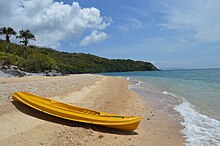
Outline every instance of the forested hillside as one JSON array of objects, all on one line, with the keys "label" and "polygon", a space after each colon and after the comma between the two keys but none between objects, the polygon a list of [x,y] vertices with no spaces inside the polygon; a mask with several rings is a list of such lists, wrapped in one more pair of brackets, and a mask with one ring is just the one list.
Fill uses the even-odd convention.
[{"label": "forested hillside", "polygon": [[65,74],[72,73],[92,73],[111,72],[115,72],[138,71],[152,71],[158,69],[154,65],[148,62],[138,61],[119,59],[114,59],[112,60],[104,58],[89,54],[79,53],[73,53],[61,52],[48,48],[42,48],[35,46],[23,46],[11,43],[6,41],[0,40],[0,65],[15,65],[25,71],[32,72],[42,72],[46,70],[58,70]]}]

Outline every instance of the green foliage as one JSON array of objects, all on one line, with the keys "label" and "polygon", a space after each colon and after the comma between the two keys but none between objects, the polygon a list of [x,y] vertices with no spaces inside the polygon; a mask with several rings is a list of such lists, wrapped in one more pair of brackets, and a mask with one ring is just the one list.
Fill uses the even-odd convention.
[{"label": "green foliage", "polygon": [[55,60],[47,55],[44,54],[40,52],[35,51],[37,52],[33,52],[32,54],[28,55],[27,59],[24,62],[23,60],[22,67],[23,69],[30,72],[42,72],[46,70],[51,70],[55,68],[56,68],[56,64]]},{"label": "green foliage", "polygon": [[[49,70],[53,69],[60,70],[63,74],[74,73],[90,73],[113,72],[137,71],[158,70],[155,66],[148,62],[128,60],[118,59],[111,60],[93,55],[90,54],[76,53],[59,52],[55,50],[48,48],[42,48],[35,46],[21,46],[14,44],[9,43],[5,41],[0,40],[0,52],[13,55],[20,58],[16,61],[17,65],[26,71],[33,72],[41,72],[45,70]],[[13,64],[13,61],[9,62]]]},{"label": "green foliage", "polygon": [[2,66],[9,65],[15,65],[19,66],[19,63],[22,62],[23,58],[20,57],[16,55],[9,53],[0,52],[0,65],[4,65]]},{"label": "green foliage", "polygon": [[19,30],[19,35],[15,38],[19,38],[23,40],[19,42],[22,43],[23,43],[25,47],[26,45],[27,47],[27,45],[29,42],[29,40],[36,40],[34,35],[29,31],[31,30],[21,30],[20,32]]},{"label": "green foliage", "polygon": [[12,35],[16,35],[16,32],[10,27],[2,27],[4,28],[0,28],[0,35],[4,35],[7,42],[10,42],[10,38]]}]

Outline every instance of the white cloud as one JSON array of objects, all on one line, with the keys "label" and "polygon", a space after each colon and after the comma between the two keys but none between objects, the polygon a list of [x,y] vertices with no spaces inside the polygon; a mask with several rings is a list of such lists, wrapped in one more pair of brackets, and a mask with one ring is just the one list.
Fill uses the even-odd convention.
[{"label": "white cloud", "polygon": [[163,5],[161,9],[163,14],[165,15],[165,23],[161,24],[161,27],[166,29],[170,29],[181,30],[185,33],[184,36],[195,40],[204,42],[209,41],[219,41],[220,39],[220,16],[219,18],[220,11],[219,7],[220,5],[220,1],[218,0],[198,0],[188,1],[182,0],[177,2],[173,1],[171,3],[167,2],[168,3],[162,3]]},{"label": "white cloud", "polygon": [[125,24],[118,27],[119,31],[123,32],[127,32],[136,30],[144,28],[145,25],[139,20],[135,18],[130,18],[132,19],[124,19],[125,23]]},{"label": "white cloud", "polygon": [[147,14],[146,9],[142,9],[138,7],[135,7],[132,5],[133,6],[125,5],[123,6],[121,6],[129,10],[134,13],[145,17],[146,16],[148,16],[148,12]]},{"label": "white cloud", "polygon": [[[30,29],[37,38],[36,44],[42,46],[54,47],[58,47],[61,41],[68,41],[77,42],[79,39],[84,37],[85,33],[99,31],[99,35],[102,34],[108,35],[102,31],[112,23],[112,19],[107,17],[101,16],[99,9],[91,7],[92,8],[81,8],[78,2],[74,2],[70,5],[62,2],[55,2],[52,0],[19,0],[0,0],[0,27],[5,26],[9,26],[13,27],[17,31],[21,29]],[[94,39],[95,43],[98,41]],[[103,38],[99,41],[104,40]],[[89,41],[92,43],[92,40]]]},{"label": "white cloud", "polygon": [[105,40],[107,38],[107,34],[103,32],[93,31],[90,35],[85,37],[80,43],[80,46],[86,46],[92,43],[99,42]]}]

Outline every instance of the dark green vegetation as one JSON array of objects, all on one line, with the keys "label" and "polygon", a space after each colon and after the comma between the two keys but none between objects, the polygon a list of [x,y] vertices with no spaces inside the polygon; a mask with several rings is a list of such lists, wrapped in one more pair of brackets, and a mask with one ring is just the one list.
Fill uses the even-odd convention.
[{"label": "dark green vegetation", "polygon": [[29,31],[31,30],[26,29],[28,30],[21,30],[20,29],[19,34],[20,35],[16,36],[17,32],[16,31],[15,32],[13,28],[9,27],[4,27],[0,28],[0,35],[3,35],[4,36],[6,41],[9,42],[10,42],[10,37],[13,35],[17,37],[15,38],[23,39],[19,42],[21,43],[25,46],[27,46],[29,42],[29,40],[35,40],[36,42],[35,36]]},{"label": "dark green vegetation", "polygon": [[21,69],[25,71],[32,72],[42,72],[46,70],[51,70],[53,69],[58,70],[65,74],[72,73],[89,73],[112,72],[138,71],[157,70],[155,66],[148,62],[128,60],[116,59],[111,60],[109,59],[99,57],[94,55],[79,53],[73,53],[61,52],[48,48],[42,48],[35,46],[22,46],[15,44],[10,43],[6,41],[0,40],[0,65],[16,65]]},{"label": "dark green vegetation", "polygon": [[15,37],[18,38],[22,39],[23,40],[19,42],[22,43],[23,43],[26,47],[29,42],[29,40],[35,40],[36,42],[35,36],[29,31],[31,30],[21,30],[20,32],[19,30],[19,35]]},{"label": "dark green vegetation", "polygon": [[4,28],[0,28],[0,35],[4,35],[6,41],[9,42],[10,42],[10,38],[12,35],[16,35],[17,34],[14,30],[13,28],[9,27],[2,27]]}]

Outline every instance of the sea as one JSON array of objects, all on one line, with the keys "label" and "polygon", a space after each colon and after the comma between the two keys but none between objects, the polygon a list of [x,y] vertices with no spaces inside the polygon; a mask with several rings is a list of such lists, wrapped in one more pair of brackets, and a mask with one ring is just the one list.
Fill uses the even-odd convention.
[{"label": "sea", "polygon": [[[113,76],[117,76],[122,77],[128,80],[134,84],[129,85],[129,89],[133,90],[139,94],[140,94],[142,98],[149,97],[150,95],[152,101],[156,102],[157,109],[164,113],[168,117],[175,120],[176,112],[181,118],[180,124],[184,127],[181,131],[185,137],[188,146],[220,146],[220,69],[189,69],[185,70],[171,70],[155,71],[133,72],[109,73],[103,75]],[[145,101],[149,103],[149,98]]]}]

